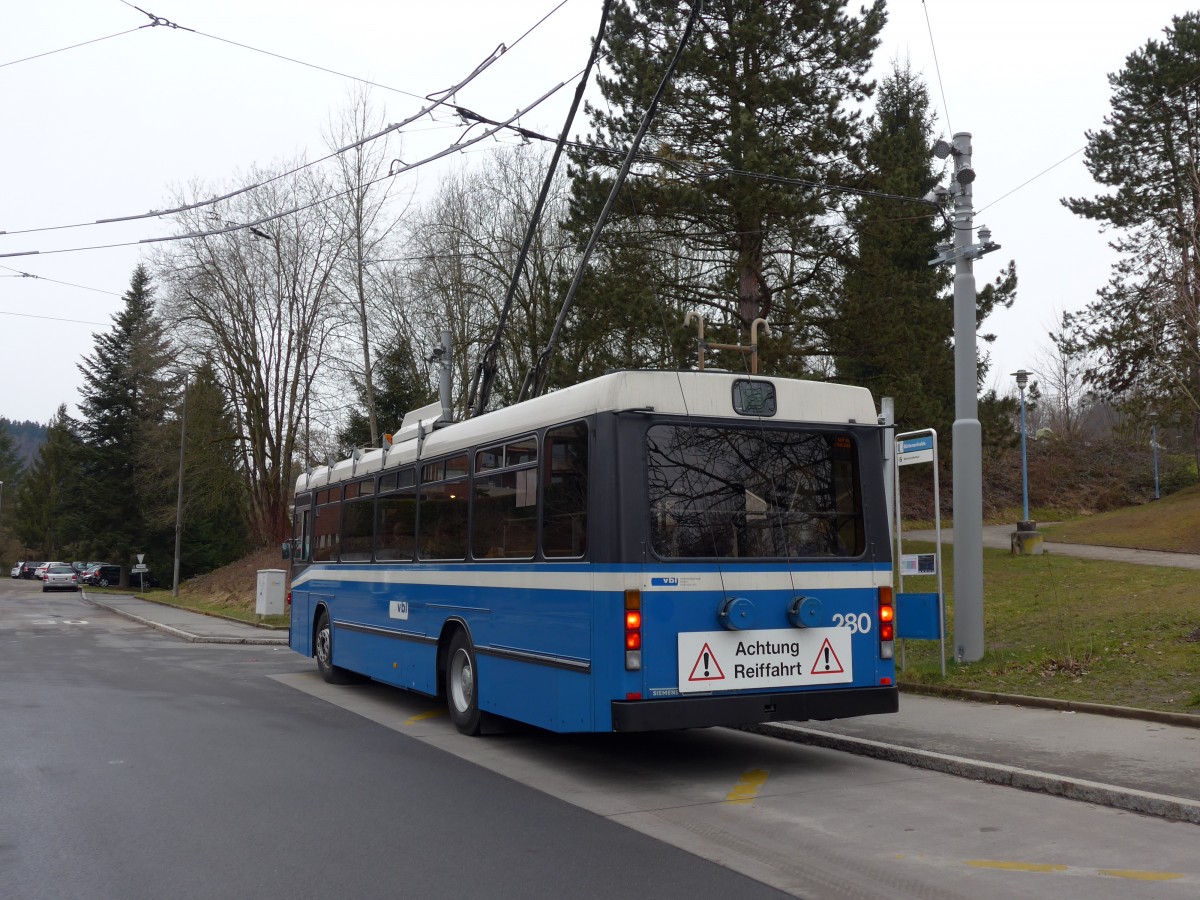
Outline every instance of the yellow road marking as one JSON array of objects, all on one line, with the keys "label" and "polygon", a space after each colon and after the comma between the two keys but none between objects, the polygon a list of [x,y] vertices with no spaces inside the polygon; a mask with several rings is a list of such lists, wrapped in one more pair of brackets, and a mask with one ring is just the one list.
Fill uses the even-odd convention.
[{"label": "yellow road marking", "polygon": [[967,864],[972,867],[997,869],[1015,871],[1044,872],[1055,872],[1066,871],[1069,867],[1065,865],[1030,863],[1015,861],[993,860],[967,860]]},{"label": "yellow road marking", "polygon": [[425,720],[443,715],[446,711],[442,709],[436,709],[415,715],[405,720],[404,725],[410,725]]},{"label": "yellow road marking", "polygon": [[1178,880],[1185,876],[1181,873],[1161,872],[1133,870],[1100,869],[1099,874],[1115,877],[1146,881],[1163,881]]},{"label": "yellow road marking", "polygon": [[726,802],[740,804],[751,804],[768,777],[768,772],[762,768],[745,772],[726,797]]}]

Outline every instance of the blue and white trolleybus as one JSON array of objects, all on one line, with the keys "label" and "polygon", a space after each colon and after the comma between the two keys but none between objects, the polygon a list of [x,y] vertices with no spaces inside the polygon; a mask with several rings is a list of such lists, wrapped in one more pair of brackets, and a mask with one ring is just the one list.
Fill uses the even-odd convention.
[{"label": "blue and white trolleybus", "polygon": [[617,372],[462,422],[434,427],[434,417],[407,423],[389,445],[302,475],[296,483],[291,588],[290,647],[316,659],[320,674],[331,683],[360,676],[444,699],[459,731],[477,734],[484,712],[558,731],[630,731],[845,717],[897,710],[893,655],[892,561],[884,492],[884,438],[866,388],[722,372]]}]

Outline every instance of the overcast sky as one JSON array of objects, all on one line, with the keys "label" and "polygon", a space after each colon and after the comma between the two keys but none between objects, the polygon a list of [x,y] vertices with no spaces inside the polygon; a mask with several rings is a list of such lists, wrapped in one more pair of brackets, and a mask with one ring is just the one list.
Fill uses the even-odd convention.
[{"label": "overcast sky", "polygon": [[[375,97],[392,123],[418,110],[425,95],[460,81],[500,43],[513,48],[457,97],[459,103],[492,118],[503,118],[580,72],[599,16],[601,0],[570,0],[521,41],[517,41],[560,0],[343,0],[336,4],[306,0],[149,0],[135,4],[160,19],[159,25],[121,0],[42,0],[6,5],[0,29],[0,93],[4,125],[0,156],[0,254],[39,250],[39,254],[0,258],[0,416],[46,422],[61,402],[74,407],[81,379],[75,364],[91,350],[93,333],[108,329],[144,247],[73,251],[170,234],[162,219],[24,233],[18,231],[135,215],[170,206],[174,189],[195,180],[229,190],[254,166],[325,154],[323,130],[351,86],[349,79],[267,55],[265,51],[377,82]],[[975,264],[977,283],[992,279],[1009,259],[1016,259],[1020,281],[1017,305],[993,315],[984,328],[997,334],[989,385],[1008,393],[1015,368],[1035,368],[1059,311],[1080,309],[1106,281],[1112,258],[1094,224],[1073,217],[1059,199],[1097,192],[1081,162],[1086,130],[1101,128],[1110,95],[1106,76],[1189,7],[1174,2],[1093,0],[889,0],[889,21],[876,62],[881,74],[905,58],[928,81],[943,131],[973,133],[976,225],[988,225],[1002,249]],[[459,133],[445,116],[405,132],[405,161],[422,149],[445,146]],[[574,86],[568,84],[555,98],[521,120],[528,127],[557,134]],[[436,183],[439,169],[432,165],[406,177],[402,189],[418,193]],[[86,46],[19,61],[86,41]]]}]

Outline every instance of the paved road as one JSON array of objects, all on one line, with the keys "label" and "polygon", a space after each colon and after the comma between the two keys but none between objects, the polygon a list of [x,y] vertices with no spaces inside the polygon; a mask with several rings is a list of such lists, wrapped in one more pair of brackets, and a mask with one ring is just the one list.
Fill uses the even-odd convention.
[{"label": "paved road", "polygon": [[[189,643],[73,598],[0,591],[0,857],[7,897],[446,896],[613,896],[621,893],[685,898],[776,896],[774,888],[797,897],[1127,898],[1142,880],[1154,879],[1154,897],[1189,898],[1200,893],[1195,827],[882,761],[725,729],[642,735],[554,735],[518,727],[478,740],[457,734],[439,703],[374,684],[333,688],[316,677],[312,662],[283,647]],[[1009,760],[1037,745],[1018,739],[1024,731],[1046,740],[1077,719],[1068,715],[1036,721],[1013,709],[1013,719],[975,736]],[[1064,732],[1041,756],[1047,766],[1083,747]],[[903,714],[895,721],[897,747],[905,729],[920,732],[927,726]],[[946,713],[947,729],[969,730],[971,719]],[[952,703],[902,705],[950,710]]]},{"label": "paved road", "polygon": [[90,605],[74,594],[42,595],[36,584],[0,584],[0,895],[6,900],[185,900],[189,898],[455,898],[551,900],[640,896],[671,898],[778,898],[787,896],[759,879],[687,852],[554,796],[533,778],[523,783],[279,681],[311,674],[311,663],[284,647],[189,643]]}]

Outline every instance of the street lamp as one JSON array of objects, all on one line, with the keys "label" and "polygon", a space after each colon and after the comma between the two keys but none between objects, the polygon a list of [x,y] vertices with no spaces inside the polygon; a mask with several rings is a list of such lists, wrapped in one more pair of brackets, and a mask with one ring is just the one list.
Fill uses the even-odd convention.
[{"label": "street lamp", "polygon": [[1010,374],[1016,378],[1020,396],[1020,424],[1021,438],[1022,470],[1023,523],[1027,523],[1029,519],[1027,466],[1026,435],[1025,402],[1025,390],[1031,373],[1022,369]]},{"label": "street lamp", "polygon": [[1154,465],[1154,500],[1160,499],[1159,479],[1159,473],[1157,455],[1158,448],[1156,434],[1156,426],[1157,412],[1151,410],[1148,415],[1151,421],[1152,429],[1152,446]]}]

